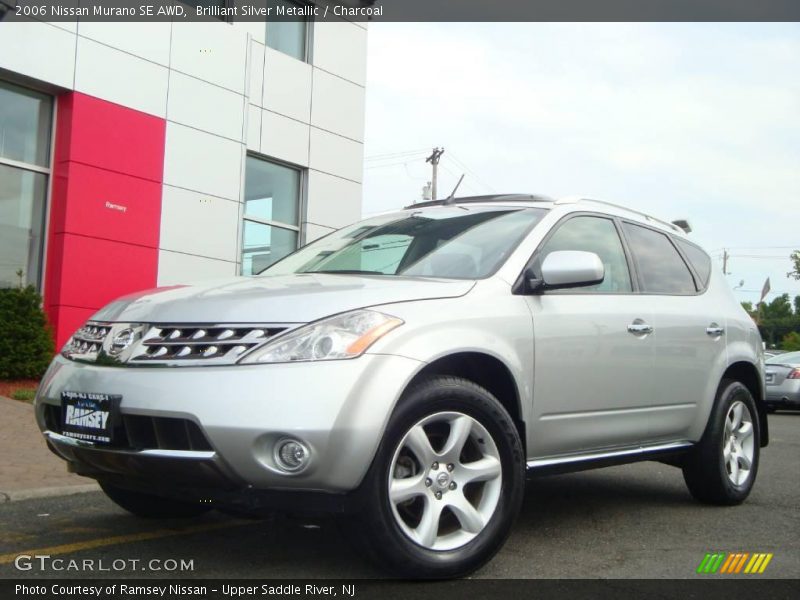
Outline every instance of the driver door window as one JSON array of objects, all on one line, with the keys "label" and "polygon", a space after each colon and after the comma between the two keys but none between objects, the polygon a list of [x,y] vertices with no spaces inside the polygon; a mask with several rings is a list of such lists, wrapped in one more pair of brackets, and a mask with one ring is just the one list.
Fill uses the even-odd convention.
[{"label": "driver door window", "polygon": [[571,218],[559,226],[541,248],[538,261],[540,265],[549,253],[555,251],[583,251],[595,253],[599,256],[604,266],[605,272],[604,280],[600,284],[581,288],[570,289],[569,293],[603,292],[608,293],[632,293],[631,277],[622,244],[613,221],[609,218],[589,216],[579,216]]}]

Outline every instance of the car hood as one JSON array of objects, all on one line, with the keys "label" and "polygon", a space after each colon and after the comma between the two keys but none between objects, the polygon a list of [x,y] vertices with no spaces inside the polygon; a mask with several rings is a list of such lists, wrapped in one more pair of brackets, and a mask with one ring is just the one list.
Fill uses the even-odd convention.
[{"label": "car hood", "polygon": [[391,276],[371,276],[306,273],[279,276],[239,277],[205,283],[201,285],[186,285],[158,288],[123,297],[111,303],[94,315],[91,320],[111,322],[189,323],[303,323],[350,310],[392,303],[463,296],[475,285],[475,281]]}]

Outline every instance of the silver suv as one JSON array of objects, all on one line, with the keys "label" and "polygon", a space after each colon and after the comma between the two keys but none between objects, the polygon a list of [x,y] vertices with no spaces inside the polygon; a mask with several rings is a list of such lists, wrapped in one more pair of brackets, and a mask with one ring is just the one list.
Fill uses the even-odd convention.
[{"label": "silver suv", "polygon": [[509,195],[429,202],[366,220],[333,233],[268,266],[260,276],[151,290],[113,301],[76,332],[50,366],[37,394],[36,416],[49,445],[77,473],[96,479],[114,502],[136,515],[152,517],[192,516],[213,508],[251,515],[273,510],[335,514],[350,521],[349,531],[394,574],[416,577],[452,577],[469,573],[493,557],[508,536],[523,499],[526,472],[566,471],[653,459],[681,468],[690,493],[700,501],[724,505],[741,503],[753,488],[761,449],[768,440],[761,338],[708,256],[675,225],[601,201]]}]

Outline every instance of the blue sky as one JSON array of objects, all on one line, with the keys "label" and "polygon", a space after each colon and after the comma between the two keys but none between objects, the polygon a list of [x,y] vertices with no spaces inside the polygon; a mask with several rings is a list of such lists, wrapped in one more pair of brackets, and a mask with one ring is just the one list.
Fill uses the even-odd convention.
[{"label": "blue sky", "polygon": [[800,294],[800,283],[786,278],[791,248],[800,249],[800,63],[800,24],[525,24],[379,23],[369,27],[364,199],[364,215],[399,207],[418,198],[431,170],[423,160],[433,146],[445,146],[440,173],[440,195],[449,193],[461,173],[467,173],[459,193],[530,192],[554,196],[579,195],[617,202],[666,219],[688,218],[694,227],[693,237],[717,259],[723,248],[730,248],[729,280],[741,300],[757,300],[764,280],[770,276],[773,291],[767,300],[780,293]]}]

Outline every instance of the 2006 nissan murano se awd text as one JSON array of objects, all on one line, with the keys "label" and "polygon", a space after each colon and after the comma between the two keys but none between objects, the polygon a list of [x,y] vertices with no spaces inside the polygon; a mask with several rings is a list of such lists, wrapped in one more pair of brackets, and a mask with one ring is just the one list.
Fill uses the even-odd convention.
[{"label": "2006 nissan murano se awd text", "polygon": [[99,311],[71,337],[44,377],[36,398],[36,417],[49,445],[75,472],[96,479],[114,502],[136,515],[153,517],[193,516],[213,508],[253,514],[274,510],[338,514],[373,557],[398,576],[451,577],[468,574],[489,560],[505,542],[522,503],[526,471],[581,469],[646,459],[678,466],[693,497],[723,506],[743,502],[752,488],[768,437],[763,385],[763,351],[759,333],[703,250],[690,241],[679,226],[600,201],[507,195],[428,202],[359,222],[312,243],[267,267],[260,276],[154,289],[118,299]]}]

